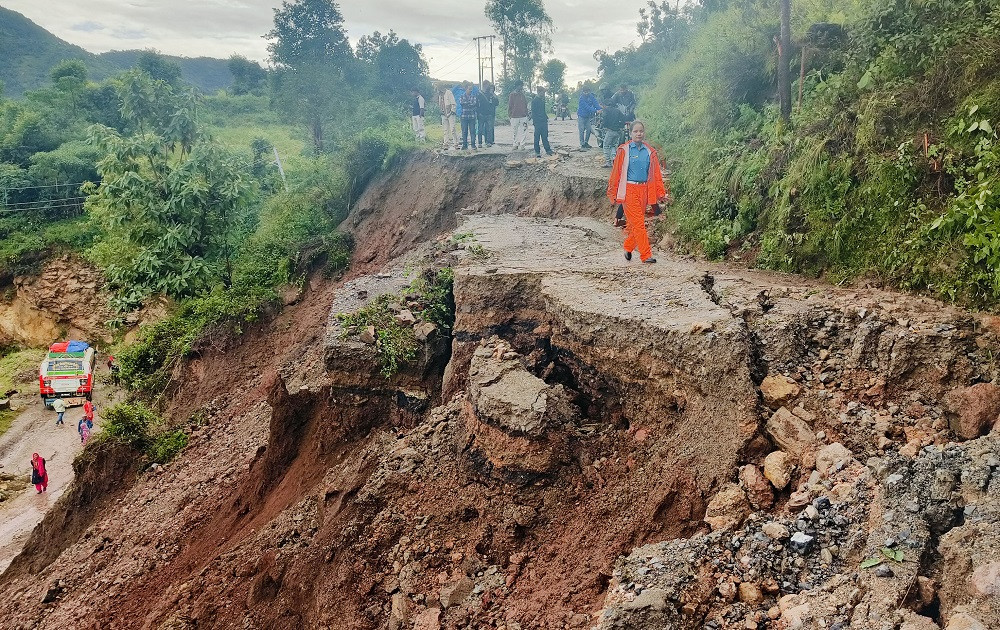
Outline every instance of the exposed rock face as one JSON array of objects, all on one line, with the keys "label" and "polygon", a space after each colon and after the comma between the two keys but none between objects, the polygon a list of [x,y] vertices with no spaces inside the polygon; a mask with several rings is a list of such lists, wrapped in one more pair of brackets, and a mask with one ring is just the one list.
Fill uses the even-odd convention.
[{"label": "exposed rock face", "polygon": [[0,303],[0,341],[4,336],[15,342],[41,347],[61,338],[77,338],[93,342],[110,341],[112,335],[104,323],[113,317],[107,306],[107,296],[102,291],[103,279],[99,272],[81,259],[69,255],[48,261],[39,276],[16,277],[13,282],[13,294],[9,301]]},{"label": "exposed rock face", "polygon": [[[280,380],[243,383],[217,394],[186,451],[162,471],[144,475],[60,554],[5,578],[0,617],[22,627],[70,627],[81,617],[151,627],[332,627],[452,630],[467,628],[774,629],[924,630],[932,614],[943,625],[996,628],[997,436],[955,443],[939,398],[951,388],[996,378],[988,350],[997,338],[974,327],[972,317],[939,304],[878,292],[862,296],[785,276],[727,270],[664,257],[656,266],[623,263],[615,232],[596,222],[479,217],[466,227],[483,251],[434,252],[466,261],[456,269],[457,318],[447,371],[435,344],[449,335],[443,328],[427,336],[421,357],[391,379],[381,375],[372,345],[344,332],[334,316],[299,353],[286,352]],[[387,270],[331,289],[332,312],[356,311],[381,289],[396,291],[409,279]],[[758,386],[767,374],[788,374],[801,390],[774,414]],[[206,388],[232,371],[231,355],[218,355],[197,386]],[[386,250],[368,242],[357,251],[381,257],[413,235],[393,232]],[[37,605],[55,578],[66,586],[50,607]],[[276,342],[252,357],[266,365],[286,347]],[[371,226],[379,217],[358,217],[357,226]],[[295,308],[307,308],[314,297],[306,293]],[[422,214],[417,230],[431,229]]]}]

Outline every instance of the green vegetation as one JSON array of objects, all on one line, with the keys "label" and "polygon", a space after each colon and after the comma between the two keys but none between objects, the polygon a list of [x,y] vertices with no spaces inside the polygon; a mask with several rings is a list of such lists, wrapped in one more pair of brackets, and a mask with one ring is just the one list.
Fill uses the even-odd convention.
[{"label": "green vegetation", "polygon": [[[38,370],[46,350],[36,349],[0,348],[0,398],[8,391],[16,389],[22,391],[33,391],[37,394]],[[1,410],[0,415],[0,436],[5,433],[19,414],[21,410]]]},{"label": "green vegetation", "polygon": [[4,393],[13,389],[22,389],[29,385],[35,385],[37,395],[38,373],[39,367],[46,353],[45,349],[0,349],[0,398]]},{"label": "green vegetation", "polygon": [[125,444],[138,451],[144,453],[151,463],[165,464],[180,452],[188,444],[188,436],[183,430],[164,428],[164,421],[152,409],[140,402],[115,404],[103,413],[103,430],[96,440],[112,440]]},{"label": "green vegetation", "polygon": [[[1000,299],[998,211],[995,200],[997,147],[994,125],[1000,118],[1000,63],[1000,7],[985,0],[898,1],[894,0],[792,0],[790,67],[778,68],[774,42],[780,20],[777,4],[767,0],[702,2],[679,8],[652,5],[640,18],[641,45],[611,54],[598,52],[603,82],[640,82],[640,116],[649,119],[652,140],[661,145],[671,168],[675,204],[670,214],[680,235],[710,257],[737,256],[768,268],[828,276],[836,282],[861,276],[906,288],[926,290],[949,299],[986,307]],[[793,110],[788,121],[781,120],[774,89],[783,74],[791,74]]]},{"label": "green vegetation", "polygon": [[429,270],[419,277],[400,296],[381,295],[366,307],[355,313],[337,315],[343,326],[343,337],[348,337],[350,330],[361,331],[370,326],[375,329],[375,349],[381,365],[383,377],[390,378],[416,358],[419,347],[412,328],[395,321],[396,311],[392,308],[392,304],[407,304],[414,315],[420,319],[433,323],[443,332],[449,332],[454,322],[453,272],[450,267],[437,270]]},{"label": "green vegetation", "polygon": [[427,66],[420,49],[393,33],[362,38],[356,53],[348,44],[337,6],[321,0],[299,0],[284,4],[275,14],[275,27],[268,35],[275,70],[266,71],[254,62],[236,56],[224,63],[237,79],[232,91],[204,96],[185,82],[184,63],[150,51],[136,53],[129,62],[134,68],[98,83],[90,79],[90,59],[53,62],[47,87],[26,93],[20,100],[0,100],[0,282],[37,270],[48,256],[68,250],[102,268],[113,294],[114,328],[123,324],[136,309],[167,297],[168,317],[141,330],[137,343],[117,350],[123,382],[135,396],[150,403],[163,393],[178,362],[206,345],[243,332],[245,327],[281,307],[277,292],[288,285],[299,285],[315,270],[335,277],[348,267],[352,242],[337,228],[370,179],[414,145],[405,110],[411,86],[427,84]]}]

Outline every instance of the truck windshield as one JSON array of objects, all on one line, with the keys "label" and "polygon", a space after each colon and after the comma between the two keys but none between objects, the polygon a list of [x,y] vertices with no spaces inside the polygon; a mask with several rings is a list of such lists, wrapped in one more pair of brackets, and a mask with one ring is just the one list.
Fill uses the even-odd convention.
[{"label": "truck windshield", "polygon": [[47,367],[47,371],[49,374],[58,373],[83,373],[83,363],[79,360],[59,359],[57,360],[49,360]]}]

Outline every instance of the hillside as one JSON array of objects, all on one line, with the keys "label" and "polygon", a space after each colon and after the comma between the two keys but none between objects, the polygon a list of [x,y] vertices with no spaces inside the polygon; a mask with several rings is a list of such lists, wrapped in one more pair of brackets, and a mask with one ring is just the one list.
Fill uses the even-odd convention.
[{"label": "hillside", "polygon": [[[17,12],[0,7],[0,59],[5,60],[0,66],[0,80],[4,85],[3,95],[18,97],[27,91],[50,84],[49,71],[60,62],[67,59],[80,59],[86,64],[91,79],[102,80],[132,66],[141,50],[113,51],[100,54],[94,54],[60,39]],[[227,87],[233,82],[225,60],[205,57],[192,58],[164,55],[169,60],[177,63],[181,66],[183,80],[205,92],[213,92]]]},{"label": "hillside", "polygon": [[[124,622],[138,628],[586,629],[935,629],[996,627],[997,528],[1000,504],[995,435],[985,436],[1000,409],[995,362],[996,321],[916,296],[838,288],[800,277],[753,272],[666,255],[653,267],[623,261],[618,233],[603,219],[605,174],[588,154],[565,153],[544,161],[518,161],[494,154],[454,157],[418,152],[372,182],[342,226],[357,241],[349,276],[339,281],[313,275],[275,318],[252,325],[240,339],[215,338],[174,370],[166,412],[191,438],[175,461],[139,469],[137,453],[108,440],[76,460],[76,481],[53,506],[0,579],[0,611],[13,627],[100,627]],[[350,319],[382,309],[414,330],[414,359],[389,378],[379,364],[392,326],[380,322],[376,340]],[[451,312],[433,325],[420,283],[446,264],[453,269],[454,291],[439,306]]]}]

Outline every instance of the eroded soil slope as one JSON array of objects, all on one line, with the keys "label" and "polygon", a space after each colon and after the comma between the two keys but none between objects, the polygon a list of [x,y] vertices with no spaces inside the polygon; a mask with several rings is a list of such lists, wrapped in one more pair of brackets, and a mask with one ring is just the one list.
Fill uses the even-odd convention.
[{"label": "eroded soil slope", "polygon": [[[46,567],[3,575],[0,613],[13,627],[262,628],[882,628],[997,627],[997,457],[991,429],[1000,411],[995,356],[997,323],[920,298],[875,291],[841,290],[787,276],[751,273],[663,256],[657,266],[624,262],[617,232],[599,220],[573,216],[580,206],[600,213],[600,175],[589,179],[589,206],[562,192],[542,204],[497,209],[514,184],[485,178],[499,166],[482,157],[479,183],[423,181],[419,192],[400,193],[392,184],[451,171],[427,157],[373,186],[350,221],[358,244],[355,271],[346,283],[313,282],[297,303],[242,341],[208,345],[179,373],[171,413],[176,420],[193,417],[191,446],[164,470],[143,472],[76,537],[49,541],[63,551]],[[337,313],[356,311],[387,292],[400,321],[410,322],[409,284],[420,267],[455,266],[453,330],[414,321],[421,350],[410,366],[387,380],[366,330],[346,328]],[[492,200],[453,224],[464,186],[479,186],[475,198]],[[552,173],[543,165],[519,165],[541,181]],[[454,227],[454,238],[433,238]]]}]

